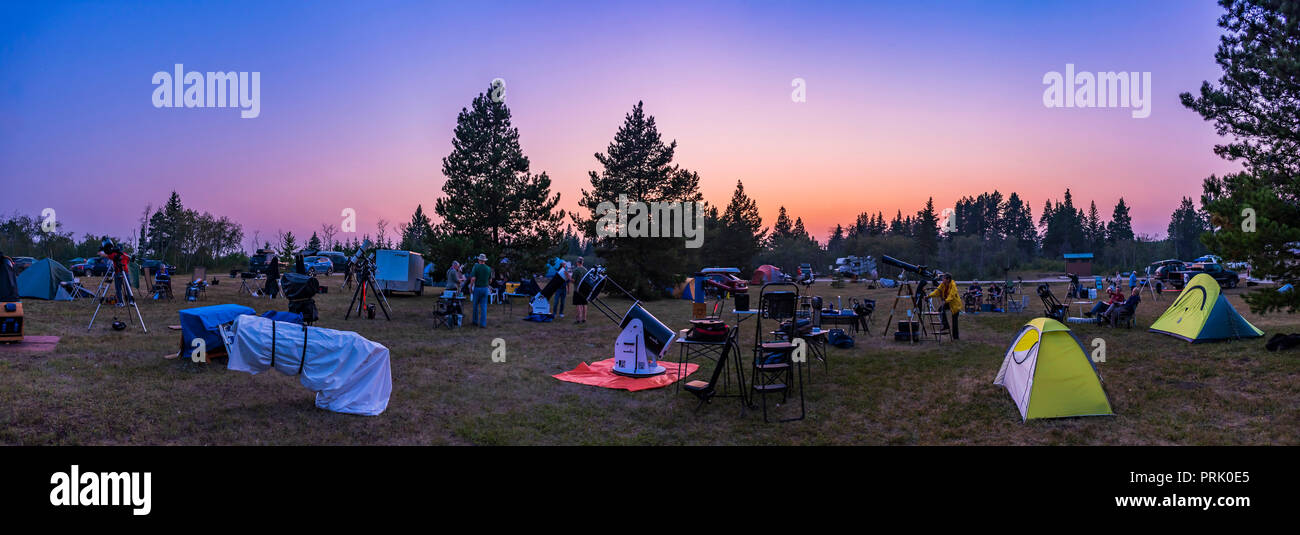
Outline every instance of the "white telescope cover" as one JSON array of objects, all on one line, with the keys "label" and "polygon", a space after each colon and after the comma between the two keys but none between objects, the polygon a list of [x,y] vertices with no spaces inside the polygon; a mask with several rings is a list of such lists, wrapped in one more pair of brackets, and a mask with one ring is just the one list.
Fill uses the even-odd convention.
[{"label": "white telescope cover", "polygon": [[[312,327],[307,327],[306,342],[306,363],[303,367],[300,381],[303,386],[317,393],[315,406],[336,412],[364,415],[378,415],[386,409],[392,389],[389,350],[384,346],[366,339],[354,332]],[[275,369],[287,375],[296,375],[304,353],[304,333],[302,325],[272,320],[252,315],[243,315],[236,319],[226,342],[229,354],[228,369],[257,374],[271,367],[273,322],[275,326]]]}]

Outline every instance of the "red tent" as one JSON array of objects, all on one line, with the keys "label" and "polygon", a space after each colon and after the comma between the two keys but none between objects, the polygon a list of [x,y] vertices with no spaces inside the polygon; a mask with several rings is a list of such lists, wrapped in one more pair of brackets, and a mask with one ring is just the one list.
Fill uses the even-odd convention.
[{"label": "red tent", "polygon": [[762,284],[774,282],[780,282],[784,280],[780,269],[771,265],[762,265],[755,270],[751,280],[751,284]]}]

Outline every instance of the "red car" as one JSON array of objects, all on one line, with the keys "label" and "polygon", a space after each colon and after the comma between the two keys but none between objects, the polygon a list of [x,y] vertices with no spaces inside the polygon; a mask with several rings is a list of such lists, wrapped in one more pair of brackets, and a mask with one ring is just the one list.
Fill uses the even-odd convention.
[{"label": "red car", "polygon": [[704,278],[704,285],[706,292],[715,293],[719,291],[732,294],[739,293],[745,293],[748,289],[748,282],[738,276],[740,272],[738,268],[706,268],[695,275]]}]

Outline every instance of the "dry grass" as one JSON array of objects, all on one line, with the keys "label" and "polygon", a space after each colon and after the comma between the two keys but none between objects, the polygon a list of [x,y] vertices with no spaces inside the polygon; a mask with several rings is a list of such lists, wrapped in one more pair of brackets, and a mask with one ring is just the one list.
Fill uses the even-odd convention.
[{"label": "dry grass", "polygon": [[[695,414],[692,396],[666,389],[630,393],[561,382],[550,375],[609,356],[618,328],[593,311],[590,323],[575,326],[570,317],[548,325],[521,321],[525,308],[518,302],[511,316],[492,306],[489,329],[431,330],[433,297],[393,297],[394,321],[341,319],[352,293],[335,291],[318,297],[323,327],[354,330],[391,348],[394,390],[388,410],[377,418],[345,415],[315,409],[312,395],[292,378],[275,373],[253,376],[161,356],[178,348],[180,332],[168,330],[179,308],[231,302],[249,305],[261,312],[286,302],[235,296],[239,281],[223,277],[202,303],[144,301],[140,304],[151,333],[109,331],[113,311],[99,320],[91,333],[84,329],[94,305],[88,303],[26,301],[28,334],[63,336],[55,354],[0,356],[0,443],[11,444],[1296,444],[1300,435],[1300,364],[1297,355],[1265,352],[1263,340],[1197,345],[1139,330],[1072,326],[1084,343],[1099,335],[1107,341],[1108,360],[1098,365],[1117,416],[1022,422],[1006,391],[991,384],[1009,339],[1032,314],[981,314],[962,317],[963,340],[954,344],[901,345],[879,337],[893,291],[864,291],[859,284],[836,290],[820,283],[812,291],[832,297],[869,295],[881,301],[872,336],[859,335],[853,350],[830,349],[830,374],[817,369],[808,392],[809,419],[795,423],[765,424],[753,410],[742,418],[737,401],[723,398]],[[673,328],[685,327],[691,308],[682,300],[648,303],[648,308]],[[1300,331],[1296,316],[1253,316],[1247,318],[1268,333]],[[1160,303],[1146,301],[1139,310],[1139,325],[1147,327],[1172,299],[1172,294]],[[507,363],[492,363],[491,340],[499,336],[507,342]],[[751,319],[740,337],[747,350],[755,334]],[[1244,313],[1248,310],[1232,290],[1231,302]]]}]

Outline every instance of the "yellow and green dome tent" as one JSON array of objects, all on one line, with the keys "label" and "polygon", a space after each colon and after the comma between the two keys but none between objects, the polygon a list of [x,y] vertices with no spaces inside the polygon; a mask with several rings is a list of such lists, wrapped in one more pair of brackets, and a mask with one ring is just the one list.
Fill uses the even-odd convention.
[{"label": "yellow and green dome tent", "polygon": [[1236,311],[1222,294],[1220,286],[1210,275],[1202,273],[1194,276],[1169,308],[1154,322],[1148,331],[1166,334],[1195,343],[1219,340],[1262,337],[1264,333],[1252,325]]},{"label": "yellow and green dome tent", "polygon": [[1024,420],[1033,419],[1114,414],[1101,384],[1100,378],[1083,345],[1064,324],[1050,318],[1037,318],[1027,323],[1019,332],[1008,349],[994,384],[1005,387],[1015,402]]}]

